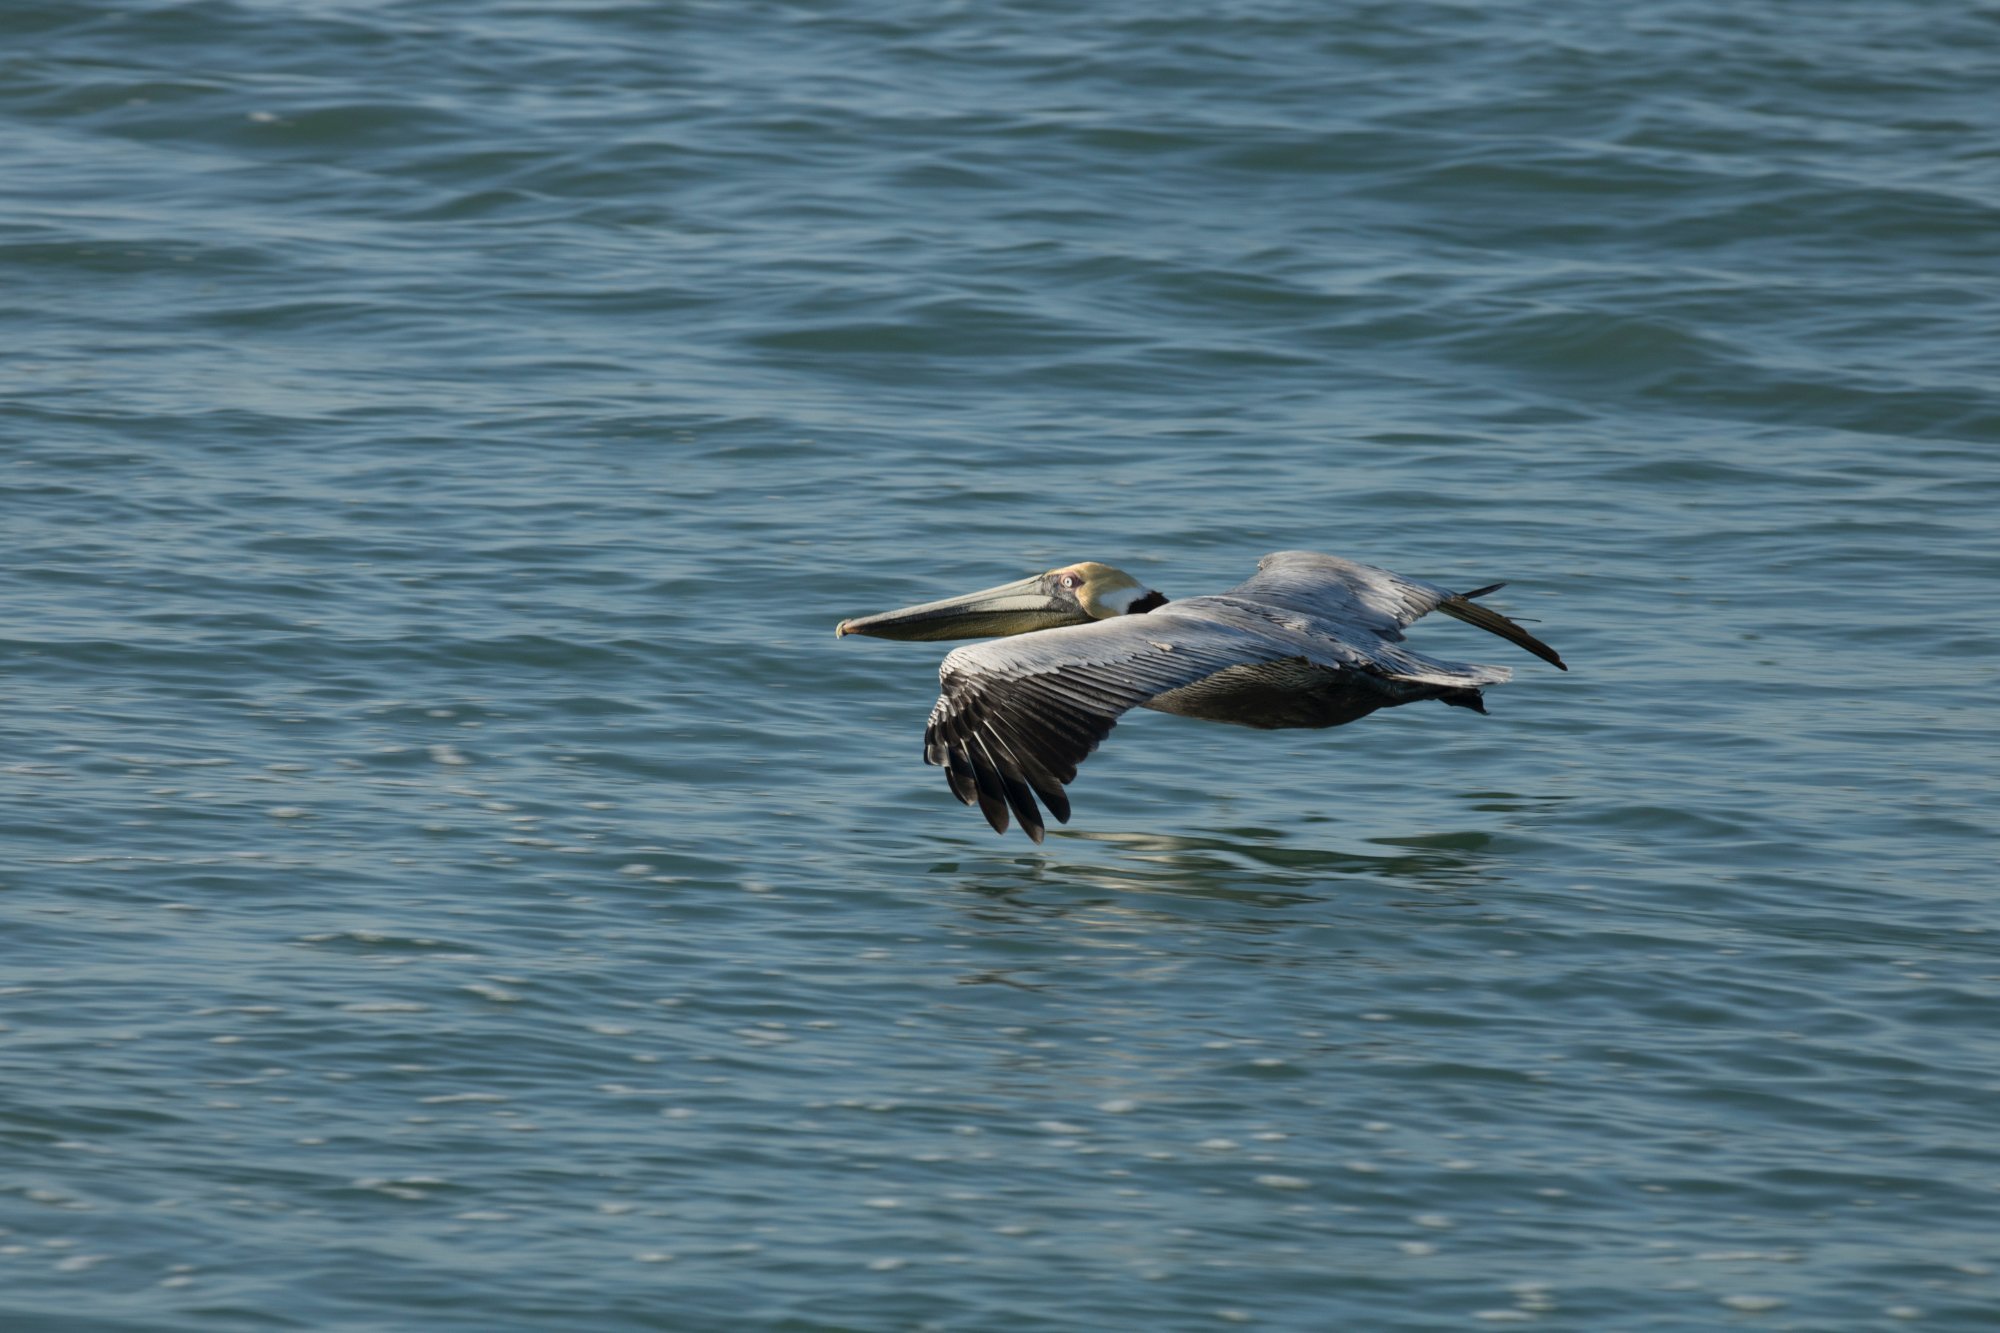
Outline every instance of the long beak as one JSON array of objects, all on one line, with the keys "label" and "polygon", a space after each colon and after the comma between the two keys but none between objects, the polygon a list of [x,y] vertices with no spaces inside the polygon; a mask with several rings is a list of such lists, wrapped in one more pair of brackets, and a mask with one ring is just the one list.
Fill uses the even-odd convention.
[{"label": "long beak", "polygon": [[844,620],[837,626],[836,637],[859,634],[890,639],[925,641],[1005,636],[1064,625],[1085,623],[1091,618],[1072,602],[1060,599],[1051,592],[1047,576],[1037,576],[974,593],[873,615]]}]

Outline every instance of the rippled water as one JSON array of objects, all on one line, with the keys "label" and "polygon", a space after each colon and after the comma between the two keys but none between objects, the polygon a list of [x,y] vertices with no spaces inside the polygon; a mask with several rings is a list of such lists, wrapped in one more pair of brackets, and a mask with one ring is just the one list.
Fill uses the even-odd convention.
[{"label": "rippled water", "polygon": [[[2000,955],[1993,866],[2000,287],[2000,10],[1863,0],[1827,5],[555,5],[60,2],[0,7],[0,511],[8,540],[0,743],[0,1324],[11,1330],[1438,1328],[1993,1328],[2000,1305]],[[1137,713],[1082,770],[1069,829],[997,840],[920,759],[939,646],[831,638],[834,621],[1090,558],[1121,564],[1173,597],[1223,588],[1284,547],[1327,549],[1461,587],[1488,582],[1574,665],[1566,676],[1454,623],[1419,626],[1420,648],[1518,668],[1485,717],[1419,705],[1333,732],[1254,733]]]}]

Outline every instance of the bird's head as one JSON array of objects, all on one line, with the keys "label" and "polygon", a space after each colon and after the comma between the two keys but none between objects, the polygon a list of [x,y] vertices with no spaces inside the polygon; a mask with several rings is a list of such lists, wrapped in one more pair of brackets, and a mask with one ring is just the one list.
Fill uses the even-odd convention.
[{"label": "bird's head", "polygon": [[1150,611],[1168,601],[1123,571],[1101,563],[1085,561],[975,593],[839,622],[836,637],[855,634],[902,640],[941,640],[1006,636]]}]

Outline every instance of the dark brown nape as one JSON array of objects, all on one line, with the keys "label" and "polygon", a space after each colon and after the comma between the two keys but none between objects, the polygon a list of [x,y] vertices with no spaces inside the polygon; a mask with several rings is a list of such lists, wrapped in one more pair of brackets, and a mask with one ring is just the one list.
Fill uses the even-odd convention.
[{"label": "dark brown nape", "polygon": [[1140,598],[1127,607],[1126,614],[1142,614],[1156,609],[1168,603],[1169,599],[1156,591],[1149,590],[1144,597]]}]

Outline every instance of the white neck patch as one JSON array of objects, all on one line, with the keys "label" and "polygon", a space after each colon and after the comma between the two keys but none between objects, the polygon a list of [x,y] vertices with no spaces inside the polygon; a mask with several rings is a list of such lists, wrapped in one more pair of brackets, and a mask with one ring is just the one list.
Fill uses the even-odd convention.
[{"label": "white neck patch", "polygon": [[1094,598],[1096,605],[1109,615],[1125,615],[1134,603],[1148,595],[1149,590],[1135,584],[1105,590]]}]

